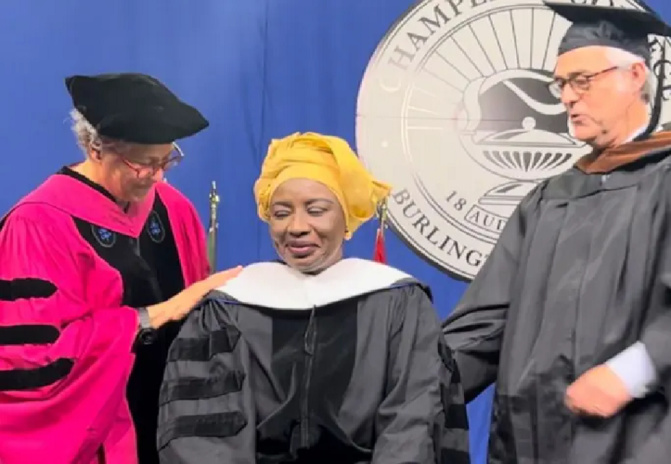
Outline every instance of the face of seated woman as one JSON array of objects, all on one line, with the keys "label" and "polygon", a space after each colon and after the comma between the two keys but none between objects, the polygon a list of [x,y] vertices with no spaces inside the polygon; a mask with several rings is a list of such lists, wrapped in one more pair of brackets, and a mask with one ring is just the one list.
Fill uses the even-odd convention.
[{"label": "face of seated woman", "polygon": [[346,226],[343,210],[335,195],[324,184],[308,179],[290,179],[278,186],[273,194],[270,204],[269,230],[273,244],[279,255],[286,264],[303,273],[317,273],[334,264],[341,259]]}]

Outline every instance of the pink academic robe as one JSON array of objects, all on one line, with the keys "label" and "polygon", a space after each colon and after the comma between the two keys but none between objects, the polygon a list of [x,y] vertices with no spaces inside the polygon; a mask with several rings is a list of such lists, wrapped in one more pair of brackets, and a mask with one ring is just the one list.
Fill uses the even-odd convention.
[{"label": "pink academic robe", "polygon": [[57,464],[137,464],[135,436],[126,398],[126,386],[134,360],[132,348],[138,324],[136,310],[121,305],[123,289],[120,273],[100,258],[76,230],[72,217],[92,223],[118,233],[136,237],[141,233],[157,194],[166,206],[186,286],[208,275],[204,229],[192,204],[167,183],[158,183],[143,202],[132,205],[127,214],[100,193],[81,182],[64,175],[54,175],[20,202],[5,218],[0,235],[0,464],[52,463]]}]

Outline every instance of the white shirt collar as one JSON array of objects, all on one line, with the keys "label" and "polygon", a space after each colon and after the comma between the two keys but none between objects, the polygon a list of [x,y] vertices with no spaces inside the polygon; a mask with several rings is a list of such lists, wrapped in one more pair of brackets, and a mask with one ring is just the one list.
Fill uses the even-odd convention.
[{"label": "white shirt collar", "polygon": [[622,142],[624,143],[628,143],[632,141],[637,137],[644,132],[647,127],[648,123],[645,124],[638,129],[632,133],[633,134]]}]

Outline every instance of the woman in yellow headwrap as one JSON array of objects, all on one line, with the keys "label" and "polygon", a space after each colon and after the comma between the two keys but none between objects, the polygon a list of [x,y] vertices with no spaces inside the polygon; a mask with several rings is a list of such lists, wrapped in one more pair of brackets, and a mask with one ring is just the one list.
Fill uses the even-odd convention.
[{"label": "woman in yellow headwrap", "polygon": [[254,190],[260,218],[269,223],[271,237],[279,255],[290,266],[303,272],[315,272],[331,266],[342,257],[343,239],[349,239],[359,226],[373,217],[378,204],[390,194],[390,185],[374,180],[344,139],[311,133],[303,134],[297,133],[280,140],[272,141],[262,167],[261,174],[255,185]]},{"label": "woman in yellow headwrap", "polygon": [[342,257],[343,242],[375,214],[377,204],[389,194],[391,187],[372,178],[344,139],[307,132],[272,141],[254,190],[259,216],[269,224],[270,235],[283,263],[269,262],[250,265],[235,279],[211,295],[189,316],[171,349],[162,390],[158,438],[162,463],[336,463],[341,464],[468,463],[468,425],[457,368],[444,342],[428,288],[398,269],[368,260]]}]

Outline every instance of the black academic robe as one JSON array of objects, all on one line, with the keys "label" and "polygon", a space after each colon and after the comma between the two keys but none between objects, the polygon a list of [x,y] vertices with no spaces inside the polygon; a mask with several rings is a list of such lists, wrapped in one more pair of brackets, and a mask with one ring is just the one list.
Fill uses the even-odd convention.
[{"label": "black academic robe", "polygon": [[[667,292],[671,283],[671,158],[668,150],[650,154],[607,175],[587,174],[574,168],[539,185],[519,206],[511,217],[493,251],[453,313],[444,323],[444,334],[461,370],[467,402],[496,380],[496,387],[488,462],[492,464],[565,464],[625,463],[648,464],[668,462],[671,455],[671,417],[668,406],[671,376],[671,315]],[[575,416],[564,406],[565,389],[585,371],[604,362],[639,340],[645,344],[659,375],[659,385],[645,397],[634,401],[614,418],[598,420]]]},{"label": "black academic robe", "polygon": [[172,346],[161,392],[158,441],[162,464],[277,463],[399,464],[403,463],[452,464],[469,463],[466,413],[458,372],[440,334],[440,327],[426,287],[394,268],[364,260],[346,258],[317,276],[304,275],[281,263],[261,263],[249,266],[236,278],[211,295],[190,314]]}]

